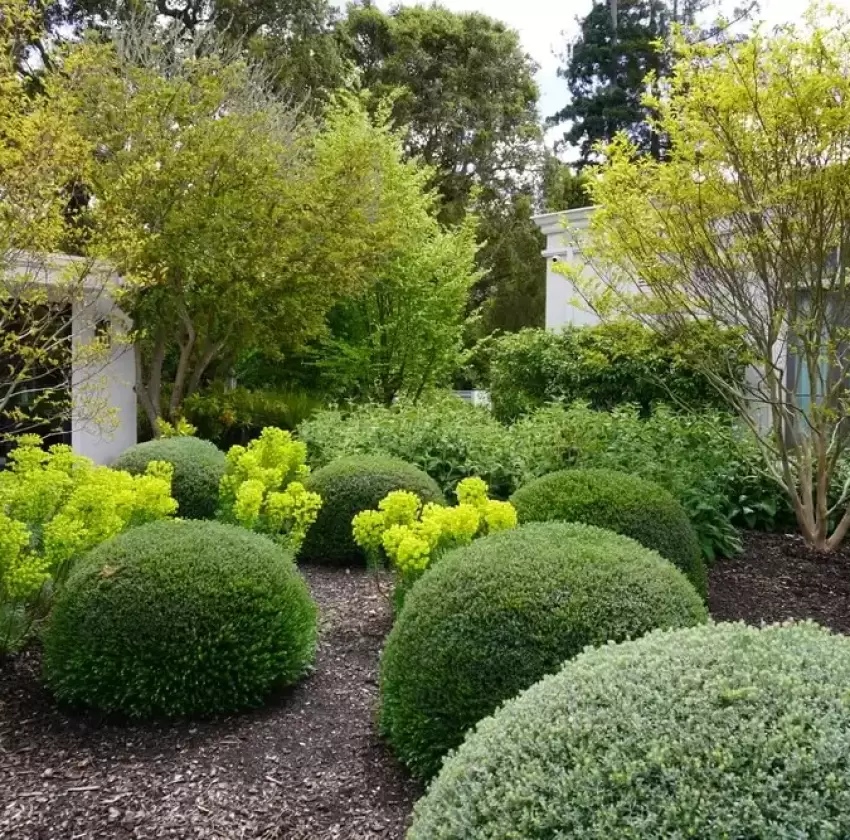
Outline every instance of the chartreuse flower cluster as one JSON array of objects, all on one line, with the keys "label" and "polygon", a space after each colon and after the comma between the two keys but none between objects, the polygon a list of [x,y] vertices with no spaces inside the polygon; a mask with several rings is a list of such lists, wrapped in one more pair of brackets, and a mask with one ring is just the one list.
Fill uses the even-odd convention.
[{"label": "chartreuse flower cluster", "polygon": [[10,454],[8,468],[0,473],[0,602],[24,602],[37,596],[45,583],[52,578],[60,582],[65,578],[73,561],[91,548],[130,527],[173,515],[178,507],[171,495],[172,467],[165,462],[152,462],[145,473],[138,476],[96,465],[90,459],[75,455],[67,445],[54,445],[45,451],[38,435],[21,436]]},{"label": "chartreuse flower cluster", "polygon": [[366,552],[372,565],[380,565],[387,559],[404,581],[409,581],[421,575],[440,554],[451,548],[466,545],[478,536],[514,528],[517,523],[516,512],[510,503],[488,499],[488,486],[479,478],[466,478],[457,487],[458,506],[446,507],[431,503],[423,506],[416,495],[407,491],[396,491],[389,494],[379,503],[378,510],[363,511],[353,518],[352,527],[355,542]]},{"label": "chartreuse flower cluster", "polygon": [[310,472],[306,462],[306,445],[295,440],[290,433],[273,427],[268,427],[246,447],[236,445],[226,455],[226,469],[220,485],[220,514],[222,519],[270,536],[295,551],[299,548],[310,525],[315,521],[322,504],[321,496],[305,489],[303,481]]}]

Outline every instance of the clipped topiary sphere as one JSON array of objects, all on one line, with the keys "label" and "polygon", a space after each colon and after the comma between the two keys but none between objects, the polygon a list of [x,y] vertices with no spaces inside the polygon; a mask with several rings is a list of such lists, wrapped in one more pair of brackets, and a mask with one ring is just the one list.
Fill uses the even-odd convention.
[{"label": "clipped topiary sphere", "polygon": [[80,561],[56,599],[44,637],[46,683],[62,701],[132,717],[197,716],[236,711],[260,704],[272,689],[296,682],[311,665],[316,646],[316,607],[290,555],[271,540],[238,527],[211,522],[163,521],[133,529],[97,547]]},{"label": "clipped topiary sphere", "polygon": [[500,705],[590,645],[636,637],[653,629],[688,626],[708,619],[701,599],[682,573],[667,561],[629,538],[581,524],[550,523],[530,525],[484,538],[446,555],[412,588],[388,639],[381,661],[381,693],[380,728],[404,763],[416,774],[426,778],[438,771],[442,757],[461,742],[466,731]]},{"label": "clipped topiary sphere", "polygon": [[681,569],[704,598],[707,594],[707,576],[697,536],[685,511],[670,493],[655,483],[621,472],[599,469],[571,469],[548,474],[520,488],[511,498],[521,522],[561,521],[586,523],[633,538],[646,547],[657,551]]},{"label": "clipped topiary sphere", "polygon": [[305,483],[307,489],[320,495],[323,501],[317,519],[309,529],[299,554],[299,559],[308,562],[338,565],[354,564],[365,565],[366,559],[362,550],[355,544],[352,534],[352,521],[355,515],[363,510],[376,509],[380,501],[389,493],[396,490],[410,491],[418,495],[424,503],[432,502],[442,504],[445,500],[437,483],[423,471],[412,465],[397,459],[384,457],[355,456],[335,461],[311,474]]},{"label": "clipped topiary sphere", "polygon": [[112,465],[113,469],[124,470],[133,474],[142,474],[150,461],[166,461],[173,465],[172,495],[178,503],[178,517],[190,519],[211,519],[215,517],[218,504],[219,484],[225,469],[225,454],[212,443],[193,437],[174,437],[157,439],[131,447],[119,456]]},{"label": "clipped topiary sphere", "polygon": [[846,695],[850,679],[850,640],[809,623],[758,629],[734,623],[652,634],[640,640],[586,652],[509,703],[481,724],[449,760],[418,807],[407,840],[438,840],[652,838],[656,840],[747,838],[758,840],[850,838],[850,704]]}]

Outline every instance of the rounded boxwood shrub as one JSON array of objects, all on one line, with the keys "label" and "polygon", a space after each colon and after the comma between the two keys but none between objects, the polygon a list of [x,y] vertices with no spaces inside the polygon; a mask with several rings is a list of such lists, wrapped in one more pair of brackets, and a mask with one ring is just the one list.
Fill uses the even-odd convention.
[{"label": "rounded boxwood shrub", "polygon": [[215,517],[218,504],[219,484],[225,469],[225,454],[212,443],[193,437],[173,437],[153,440],[133,446],[120,455],[112,465],[114,469],[124,470],[133,474],[142,474],[150,461],[166,461],[173,465],[172,495],[178,503],[178,517],[190,519],[211,519]]},{"label": "rounded boxwood shrub", "polygon": [[646,547],[657,551],[681,569],[704,598],[707,593],[706,571],[696,534],[685,511],[677,500],[661,486],[629,474],[603,469],[571,469],[548,474],[520,488],[512,497],[520,522],[561,521],[587,523],[633,538]]},{"label": "rounded boxwood shrub", "polygon": [[302,561],[338,565],[353,564],[366,565],[365,553],[353,542],[352,521],[355,515],[364,510],[376,509],[380,501],[389,493],[396,490],[406,490],[417,494],[424,502],[444,503],[444,497],[437,483],[420,469],[399,459],[384,457],[354,456],[334,461],[311,474],[305,482],[307,489],[320,495],[323,503],[316,520],[309,529],[298,557]]},{"label": "rounded boxwood shrub", "polygon": [[402,761],[417,775],[428,778],[438,770],[443,756],[462,741],[465,731],[500,705],[590,645],[636,637],[656,628],[689,626],[708,619],[703,602],[683,574],[667,561],[629,538],[581,524],[550,523],[529,525],[490,536],[446,555],[412,588],[388,639],[381,661],[381,694],[380,727]]},{"label": "rounded boxwood shrub", "polygon": [[445,765],[418,808],[407,840],[466,840],[568,838],[677,838],[776,840],[780,838],[842,838],[850,836],[850,704],[846,695],[850,677],[850,640],[809,623],[756,629],[736,623],[649,634],[643,639],[585,652],[483,721]]},{"label": "rounded boxwood shrub", "polygon": [[44,637],[44,665],[47,684],[61,701],[134,717],[198,716],[235,711],[260,704],[271,690],[297,681],[311,665],[316,645],[316,608],[290,554],[269,539],[238,527],[213,522],[165,521],[138,527],[98,546],[80,561],[57,596]]}]

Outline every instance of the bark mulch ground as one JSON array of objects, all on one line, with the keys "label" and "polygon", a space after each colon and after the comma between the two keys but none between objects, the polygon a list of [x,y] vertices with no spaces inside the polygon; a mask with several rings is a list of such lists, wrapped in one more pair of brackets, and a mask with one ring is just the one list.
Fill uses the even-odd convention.
[{"label": "bark mulch ground", "polygon": [[[322,631],[315,674],[259,712],[204,723],[163,726],[122,725],[60,712],[39,684],[37,652],[0,665],[0,838],[7,840],[166,840],[388,840],[403,837],[412,805],[422,791],[406,775],[374,733],[378,656],[391,620],[388,607],[364,572],[306,569],[306,575],[322,612]],[[710,574],[710,608],[716,619],[757,623],[810,617],[840,632],[850,632],[850,549],[828,560],[806,549],[799,537],[781,535],[745,534],[745,552],[738,558],[717,562]]]},{"label": "bark mulch ground", "polygon": [[420,793],[375,734],[374,713],[377,695],[376,664],[390,621],[389,609],[364,573],[310,569],[305,572],[322,613],[322,630],[315,674],[259,712],[202,723],[163,726],[122,725],[60,712],[39,685],[37,654],[28,654],[0,667],[0,836],[6,840],[125,840],[129,838],[199,840],[381,840],[402,838],[413,803]]},{"label": "bark mulch ground", "polygon": [[850,633],[850,546],[831,556],[825,556],[808,549],[800,537],[793,535],[753,533],[744,535],[745,549],[740,557],[719,561],[710,571],[709,604],[712,615],[719,620],[742,620],[753,624],[777,622],[789,619],[813,619],[837,632]]}]

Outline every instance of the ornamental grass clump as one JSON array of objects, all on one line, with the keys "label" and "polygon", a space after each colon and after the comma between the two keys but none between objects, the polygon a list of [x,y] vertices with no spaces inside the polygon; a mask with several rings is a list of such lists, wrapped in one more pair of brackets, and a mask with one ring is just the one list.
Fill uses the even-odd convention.
[{"label": "ornamental grass clump", "polygon": [[653,629],[683,627],[705,622],[708,615],[700,597],[681,572],[655,552],[626,537],[581,524],[537,523],[489,536],[446,554],[410,590],[382,654],[380,673],[380,729],[400,759],[418,776],[426,779],[438,771],[444,754],[460,744],[466,731],[508,699],[558,668],[586,646],[640,636]]},{"label": "ornamental grass clump", "polygon": [[409,491],[394,491],[381,500],[377,510],[367,510],[356,515],[351,523],[354,540],[365,552],[370,566],[381,568],[389,564],[397,576],[398,607],[405,591],[427,570],[432,563],[448,550],[470,544],[474,538],[517,527],[517,513],[510,503],[489,499],[487,484],[481,478],[466,478],[459,483],[456,491],[459,505],[450,507],[429,503],[424,505],[417,495]]},{"label": "ornamental grass clump", "polygon": [[215,522],[173,521],[155,523],[127,532],[93,550],[81,560],[57,598],[44,637],[44,668],[47,685],[62,702],[134,718],[195,717],[234,712],[261,704],[272,690],[294,683],[307,672],[314,658],[317,610],[289,552],[266,537],[235,526]]},{"label": "ornamental grass clump", "polygon": [[609,530],[633,538],[646,547],[656,551],[681,569],[703,597],[707,596],[707,576],[697,536],[684,509],[669,492],[659,485],[630,474],[604,469],[570,469],[546,475],[523,486],[511,498],[522,523],[548,521],[580,522]]},{"label": "ornamental grass clump", "polygon": [[311,470],[306,464],[306,445],[294,439],[289,432],[267,426],[258,437],[246,446],[235,445],[227,452],[225,469],[219,488],[220,507],[219,517],[223,520],[269,536],[294,552],[299,549],[310,526],[315,521],[323,502],[319,495],[306,489],[304,483]]},{"label": "ornamental grass clump", "polygon": [[450,758],[416,809],[408,840],[490,840],[520,837],[524,840],[629,838],[725,840],[729,838],[836,840],[850,836],[850,702],[850,639],[809,623],[755,629],[741,624],[720,624],[651,634],[641,639],[585,652],[483,721]]},{"label": "ornamental grass clump", "polygon": [[218,487],[225,469],[225,454],[211,443],[192,436],[178,435],[159,438],[130,447],[113,462],[112,467],[136,475],[143,474],[150,462],[157,461],[167,462],[173,469],[173,495],[178,504],[178,515],[185,519],[211,519],[215,517],[218,501]]},{"label": "ornamental grass clump", "polygon": [[362,511],[373,509],[392,491],[409,491],[424,503],[444,504],[445,500],[439,486],[425,472],[410,464],[394,458],[366,456],[356,456],[335,461],[311,474],[306,483],[306,488],[321,495],[323,504],[315,523],[309,530],[299,555],[301,561],[331,565],[367,565],[366,552],[355,542],[352,531],[352,519]]}]

